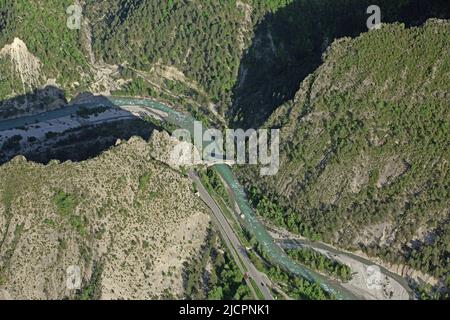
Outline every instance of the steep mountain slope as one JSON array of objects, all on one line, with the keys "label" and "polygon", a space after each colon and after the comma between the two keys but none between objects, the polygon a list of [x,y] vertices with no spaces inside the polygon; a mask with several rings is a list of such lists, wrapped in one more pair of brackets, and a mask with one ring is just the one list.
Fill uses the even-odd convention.
[{"label": "steep mountain slope", "polygon": [[[355,36],[366,30],[367,6],[373,3],[367,0],[334,1],[328,0],[237,0],[217,1],[181,0],[162,1],[152,0],[75,1],[69,0],[29,1],[0,0],[0,49],[19,43],[21,48],[27,47],[29,58],[21,66],[32,66],[37,58],[40,68],[27,69],[35,75],[39,69],[39,77],[23,77],[15,72],[17,56],[4,55],[0,59],[0,100],[31,92],[36,88],[46,85],[55,86],[63,90],[68,98],[84,91],[109,94],[134,95],[147,95],[181,106],[187,110],[200,110],[229,117],[232,123],[242,126],[259,126],[268,118],[275,107],[291,99],[299,87],[299,83],[320,64],[321,54],[336,37]],[[401,21],[411,25],[419,24],[429,17],[450,17],[450,9],[446,0],[408,0],[396,1],[380,0],[383,22]],[[41,110],[49,98],[31,96],[27,99],[23,108],[0,105],[0,109],[8,109],[8,115],[23,114],[23,109]],[[71,16],[65,10],[75,3],[79,3],[82,8],[80,30],[72,30],[66,25]]]},{"label": "steep mountain slope", "polygon": [[[0,49],[19,45],[28,56],[34,58],[26,63],[39,60],[40,79],[23,79],[22,73],[16,74],[17,55],[1,55],[0,60],[0,100],[31,92],[36,88],[48,84],[58,86],[70,97],[87,90],[93,92],[109,92],[125,87],[120,93],[126,93],[157,96],[162,94],[165,99],[187,98],[202,103],[205,108],[209,102],[219,103],[223,109],[230,102],[231,90],[234,85],[243,49],[247,46],[257,17],[286,4],[286,0],[262,1],[229,1],[213,2],[177,0],[163,2],[151,0],[142,1],[130,0],[98,1],[87,0],[75,2],[71,0],[58,1],[54,0],[46,1],[0,0]],[[82,8],[80,29],[72,30],[67,25],[71,15],[65,10],[77,2]]]},{"label": "steep mountain slope", "polygon": [[[0,168],[0,293],[14,299],[60,299],[65,298],[142,299],[185,296],[184,266],[198,255],[207,238],[209,223],[207,209],[195,195],[191,180],[150,157],[150,153],[154,151],[150,145],[139,138],[132,138],[129,142],[125,142],[94,159],[77,163],[51,163],[45,166],[29,162],[19,156]],[[66,271],[69,266],[77,266],[81,269],[82,289],[78,291],[67,289],[66,282],[68,278]]]},{"label": "steep mountain slope", "polygon": [[450,18],[450,4],[445,0],[432,0],[428,1],[414,0],[393,1],[389,0],[379,0],[375,2],[368,0],[348,0],[344,1],[328,0],[298,0],[290,1],[288,5],[264,16],[259,24],[255,25],[254,37],[249,48],[241,60],[239,78],[233,90],[233,100],[228,115],[235,126],[251,127],[255,128],[263,124],[277,107],[287,101],[292,99],[299,88],[301,82],[322,63],[322,54],[335,39],[343,37],[355,37],[363,32],[367,32],[367,7],[376,4],[380,9],[382,23],[402,22],[409,26],[420,25],[430,17],[445,18]]},{"label": "steep mountain slope", "polygon": [[[380,30],[368,32],[353,40],[346,38],[334,42],[324,55],[324,63],[304,81],[294,99],[277,109],[265,126],[281,128],[281,161],[279,173],[272,177],[261,178],[250,166],[242,168],[239,172],[259,213],[279,225],[311,238],[319,239],[350,249],[361,249],[390,263],[406,264],[443,280],[449,275],[449,219],[450,197],[448,187],[450,183],[449,169],[450,33],[450,21],[434,20],[419,28],[406,28],[400,24],[386,25]],[[408,268],[398,271],[408,273]]]},{"label": "steep mountain slope", "polygon": [[[120,95],[149,96],[181,107],[208,121],[213,119],[202,114],[209,110],[225,122],[245,127],[283,127],[281,171],[276,177],[262,179],[248,167],[239,171],[260,214],[295,232],[352,249],[359,249],[398,265],[398,272],[411,275],[411,266],[444,281],[448,274],[449,256],[448,144],[449,138],[449,22],[431,22],[421,28],[405,29],[400,25],[386,26],[381,30],[358,36],[366,27],[368,0],[234,0],[214,1],[192,0],[147,0],[77,1],[84,7],[81,30],[70,30],[67,26],[67,7],[74,4],[74,0],[0,0],[0,118],[17,116],[64,106],[67,100],[82,91]],[[407,27],[421,25],[427,17],[450,18],[449,0],[379,0],[384,22],[405,22]],[[8,229],[0,253],[6,261],[13,261],[15,244],[22,232],[19,216],[18,223]],[[72,198],[65,186],[48,191],[46,195],[70,204]],[[71,216],[59,222],[66,228],[84,228],[78,217]],[[61,165],[74,178],[83,171],[70,171],[96,161]],[[5,172],[0,189],[23,179]],[[8,190],[1,217],[6,225],[11,210]],[[326,53],[324,64],[314,72],[322,62],[322,54],[334,39],[345,36],[358,38],[336,41]],[[6,285],[11,286],[11,274],[8,262],[2,268]],[[127,199],[120,198],[111,210],[115,216]],[[97,274],[91,259],[85,279]],[[45,202],[46,210],[54,209],[55,203]],[[123,296],[135,295],[118,287]],[[177,199],[163,198],[176,206]],[[39,288],[51,288],[48,280]],[[109,224],[110,230],[119,230],[115,224]],[[33,176],[36,169],[23,171]],[[33,216],[26,220],[40,222]]]},{"label": "steep mountain slope", "polygon": [[162,2],[158,1],[130,1],[116,0],[114,1],[92,1],[92,8],[88,5],[91,14],[94,27],[94,48],[97,55],[104,58],[108,62],[127,61],[136,68],[144,70],[150,70],[156,62],[177,67],[191,79],[196,81],[217,100],[221,94],[231,91],[237,72],[240,54],[242,49],[239,43],[239,32],[247,23],[250,31],[252,21],[245,21],[245,12],[241,7],[237,6],[235,1],[189,1],[179,0]]},{"label": "steep mountain slope", "polygon": [[[67,19],[66,8],[74,3],[70,0],[59,1],[55,0],[44,1],[0,0],[0,10],[2,16],[6,17],[1,27],[0,40],[0,48],[17,42],[16,37],[25,44],[32,55],[41,61],[41,80],[37,83],[32,82],[27,84],[34,88],[38,85],[44,85],[46,79],[52,79],[66,90],[77,89],[82,90],[87,88],[86,83],[92,80],[89,73],[88,62],[81,32],[72,31],[67,28]],[[16,75],[3,66],[1,72],[3,78],[2,87],[4,90],[4,85],[14,83]],[[23,94],[30,91],[28,87],[24,93],[22,86],[12,85],[10,94]],[[1,94],[0,99],[5,97]]]},{"label": "steep mountain slope", "polygon": [[[293,0],[230,0],[222,1],[176,0],[166,1],[146,0],[142,1],[132,0],[94,1],[86,1],[86,8],[92,27],[94,50],[97,56],[109,63],[126,63],[130,67],[154,73],[162,66],[166,68],[170,66],[172,77],[162,74],[166,84],[170,90],[194,99],[205,107],[209,104],[214,104],[216,110],[224,114],[232,103],[233,89],[237,83],[239,66],[243,53],[251,42],[255,26],[267,12],[274,12],[290,4]],[[183,89],[186,82],[173,77],[174,73],[181,74],[192,83]]]},{"label": "steep mountain slope", "polygon": [[0,0],[0,7],[0,61],[0,118],[9,118],[42,111],[58,108],[65,104],[65,94],[69,98],[80,92],[90,89],[96,75],[89,62],[83,33],[67,29],[67,19],[66,8],[74,2],[70,0],[58,1],[54,0],[46,1]]}]

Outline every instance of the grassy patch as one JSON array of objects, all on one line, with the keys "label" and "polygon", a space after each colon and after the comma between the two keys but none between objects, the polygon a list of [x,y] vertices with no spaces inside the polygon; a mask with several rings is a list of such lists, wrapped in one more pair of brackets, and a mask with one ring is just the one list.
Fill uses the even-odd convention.
[{"label": "grassy patch", "polygon": [[53,227],[56,225],[55,221],[51,219],[46,218],[46,219],[43,220],[43,223],[48,226]]},{"label": "grassy patch", "polygon": [[139,180],[139,189],[140,191],[144,191],[148,185],[151,177],[150,173],[146,173],[140,177]]},{"label": "grassy patch", "polygon": [[265,300],[265,298],[263,294],[257,285],[257,284],[254,279],[250,279],[252,285],[255,291],[258,298],[258,299],[263,300]]},{"label": "grassy patch", "polygon": [[[54,204],[56,205],[58,214],[68,219],[70,226],[74,228],[81,236],[85,236],[87,233],[86,227],[86,223],[85,219],[81,216],[75,214],[75,210],[79,203],[79,199],[75,196],[64,192],[60,190],[56,194],[53,199]],[[49,219],[47,219],[43,222],[51,226],[53,222]]]},{"label": "grassy patch", "polygon": [[70,221],[70,225],[81,235],[83,236],[86,235],[87,231],[86,230],[86,224],[82,217],[77,215],[71,215],[69,221]]},{"label": "grassy patch", "polygon": [[75,196],[68,194],[63,191],[58,191],[56,195],[54,196],[53,201],[57,208],[58,213],[62,216],[69,216],[73,215],[78,204],[78,200]]}]

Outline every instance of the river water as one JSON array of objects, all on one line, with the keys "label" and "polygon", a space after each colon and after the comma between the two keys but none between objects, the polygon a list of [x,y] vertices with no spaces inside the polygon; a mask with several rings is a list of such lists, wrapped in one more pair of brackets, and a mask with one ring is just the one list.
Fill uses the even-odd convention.
[{"label": "river water", "polygon": [[[279,265],[284,270],[318,284],[325,290],[334,295],[339,299],[353,299],[357,298],[351,292],[344,288],[336,281],[330,280],[298,264],[288,256],[274,240],[257,217],[256,214],[250,205],[244,190],[235,177],[230,167],[224,164],[216,164],[214,167],[233,193],[233,196],[243,216],[241,220],[248,231],[256,238],[263,248],[272,263]],[[168,114],[167,121],[180,128],[184,128],[193,134],[194,123],[195,119],[191,116],[180,113],[158,102],[146,99],[109,97],[109,100],[115,105],[119,107],[124,106],[139,106],[146,107],[162,111]],[[16,119],[0,121],[0,131],[11,129],[18,127],[43,121],[47,121],[77,113],[80,107],[87,107],[86,102],[82,105],[75,105],[68,107],[31,116],[24,117]],[[95,106],[95,103],[88,106]]]},{"label": "river water", "polygon": [[[257,239],[272,262],[279,265],[282,269],[286,270],[293,274],[307,279],[320,285],[326,291],[333,294],[339,299],[354,299],[356,298],[351,292],[339,285],[337,281],[330,280],[298,264],[288,256],[274,240],[257,217],[254,211],[250,205],[243,187],[238,182],[229,166],[224,164],[216,164],[214,167],[233,193],[233,196],[240,210],[244,217],[242,221],[248,231]],[[193,136],[194,121],[196,120],[191,116],[180,113],[164,105],[154,101],[141,99],[121,98],[110,98],[111,102],[118,106],[134,105],[150,107],[164,112],[168,114],[168,118],[166,120],[177,126],[188,130]]]}]

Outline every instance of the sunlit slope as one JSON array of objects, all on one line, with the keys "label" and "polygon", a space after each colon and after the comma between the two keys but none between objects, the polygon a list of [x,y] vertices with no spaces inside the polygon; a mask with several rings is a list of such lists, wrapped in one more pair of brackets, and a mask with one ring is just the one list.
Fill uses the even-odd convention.
[{"label": "sunlit slope", "polygon": [[[200,252],[200,247],[205,243],[209,221],[207,210],[196,195],[191,180],[150,157],[151,146],[139,138],[132,138],[98,157],[84,162],[59,164],[52,162],[46,166],[30,163],[19,157],[0,167],[0,286],[12,299],[60,299],[64,298],[103,299],[155,299],[164,297],[169,293],[171,297],[181,298],[185,296],[183,276],[187,263]],[[81,271],[81,290],[67,288],[68,266],[78,266]]]}]

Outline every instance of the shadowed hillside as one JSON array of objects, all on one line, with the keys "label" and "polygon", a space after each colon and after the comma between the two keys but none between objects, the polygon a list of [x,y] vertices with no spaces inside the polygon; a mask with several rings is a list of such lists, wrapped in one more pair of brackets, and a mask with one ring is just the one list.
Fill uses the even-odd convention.
[{"label": "shadowed hillside", "polygon": [[[18,155],[24,155],[28,160],[45,164],[52,160],[67,161],[81,161],[96,157],[104,151],[115,145],[117,140],[127,140],[133,136],[139,136],[147,141],[154,129],[162,129],[157,121],[146,121],[125,110],[119,109],[115,106],[105,97],[84,93],[76,97],[68,104],[63,91],[51,85],[41,89],[0,102],[0,145],[0,164],[4,163]],[[83,103],[83,101],[95,101],[98,106],[77,106],[72,103]],[[111,118],[111,120],[101,120],[108,113],[107,119]],[[5,116],[9,119],[1,119]]]},{"label": "shadowed hillside", "polygon": [[[235,126],[252,127],[258,127],[269,117],[276,107],[293,98],[298,90],[303,79],[314,71],[321,63],[323,53],[334,40],[343,37],[354,37],[367,30],[366,22],[369,16],[366,12],[368,6],[375,3],[372,1],[364,0],[337,1],[333,0],[297,0],[273,13],[268,13],[256,27],[255,34],[251,47],[247,50],[241,62],[238,81],[233,91],[233,105],[229,115]],[[408,26],[420,25],[427,19],[431,17],[446,18],[450,17],[450,6],[448,1],[442,0],[424,1],[416,0],[398,1],[383,0],[375,2],[382,9],[382,23],[401,22]]]}]

